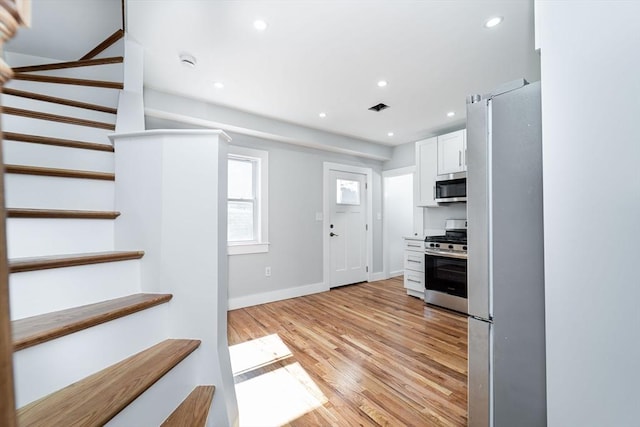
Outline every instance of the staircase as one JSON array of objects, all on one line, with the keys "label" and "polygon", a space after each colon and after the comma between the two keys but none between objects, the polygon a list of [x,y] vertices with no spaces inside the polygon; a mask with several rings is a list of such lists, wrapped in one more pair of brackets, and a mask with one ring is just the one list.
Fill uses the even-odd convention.
[{"label": "staircase", "polygon": [[129,213],[115,210],[114,148],[108,137],[115,129],[119,93],[123,86],[123,56],[112,53],[123,49],[120,29],[80,60],[36,65],[37,58],[16,55],[7,57],[16,75],[5,86],[2,97],[3,148],[5,159],[5,192],[11,326],[13,331],[13,365],[18,425],[25,426],[65,426],[134,425],[205,426],[215,390],[212,385],[189,384],[199,363],[198,352],[202,342],[196,337],[174,338],[168,332],[169,311],[175,302],[171,293],[144,293],[141,283],[144,248],[115,249],[115,224]]}]

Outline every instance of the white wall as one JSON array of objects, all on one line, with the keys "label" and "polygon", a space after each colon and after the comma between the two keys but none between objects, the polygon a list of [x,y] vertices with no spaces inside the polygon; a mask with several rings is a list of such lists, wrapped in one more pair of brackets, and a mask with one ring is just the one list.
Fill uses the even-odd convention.
[{"label": "white wall", "polygon": [[412,172],[407,174],[387,176],[383,177],[384,192],[383,199],[386,230],[385,234],[386,238],[385,248],[387,252],[388,258],[387,271],[392,276],[402,274],[404,269],[404,245],[403,236],[411,236],[413,231],[413,216],[414,212],[413,189],[413,182],[414,176]]},{"label": "white wall", "polygon": [[451,203],[449,204],[443,204],[437,207],[431,208],[424,208],[424,225],[425,231],[430,230],[444,230],[446,219],[467,219],[466,203]]},{"label": "white wall", "polygon": [[383,170],[389,170],[402,168],[404,167],[415,166],[415,142],[410,142],[393,147],[391,159],[383,163]]},{"label": "white wall", "polygon": [[640,1],[538,1],[538,38],[541,46],[545,248],[546,334],[548,407],[548,425],[552,427],[577,426],[637,426],[640,376],[640,312],[638,308],[640,292],[638,239],[640,235],[640,128],[637,123],[640,112]]},{"label": "white wall", "polygon": [[[373,190],[374,194],[373,207],[374,211],[373,240],[373,272],[382,272],[382,225],[376,214],[381,211],[381,183],[379,162],[362,160],[325,152],[239,135],[232,135],[234,144],[253,148],[266,149],[269,153],[269,233],[270,245],[268,254],[236,255],[229,257],[229,301],[247,296],[290,289],[323,283],[323,222],[316,220],[316,213],[323,212],[323,162],[328,161],[374,168]],[[272,275],[267,278],[264,273],[266,265],[271,267]]]}]

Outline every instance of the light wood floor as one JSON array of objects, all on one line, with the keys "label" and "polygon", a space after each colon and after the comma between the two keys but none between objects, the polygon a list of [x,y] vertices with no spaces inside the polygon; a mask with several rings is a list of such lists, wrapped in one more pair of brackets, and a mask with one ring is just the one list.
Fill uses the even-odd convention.
[{"label": "light wood floor", "polygon": [[[228,335],[234,371],[241,371],[234,377],[239,401],[241,425],[342,426],[465,426],[467,421],[467,318],[444,310],[429,308],[420,300],[406,295],[399,278],[347,286],[323,293],[236,310],[229,312]],[[252,348],[273,357],[239,362],[238,351],[243,348],[247,351]],[[295,407],[291,416],[271,419],[267,412],[286,411]],[[277,389],[286,386],[294,387],[293,393]],[[249,390],[253,384],[257,387],[253,394]],[[307,408],[299,409],[300,402],[306,404]]]}]

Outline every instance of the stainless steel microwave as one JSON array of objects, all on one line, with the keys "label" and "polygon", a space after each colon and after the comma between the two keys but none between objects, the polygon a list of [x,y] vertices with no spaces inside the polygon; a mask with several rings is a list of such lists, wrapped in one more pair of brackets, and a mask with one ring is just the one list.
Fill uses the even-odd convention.
[{"label": "stainless steel microwave", "polygon": [[460,172],[445,175],[440,175],[436,177],[435,186],[435,201],[439,203],[454,202],[467,202],[466,191],[466,186],[467,172]]}]

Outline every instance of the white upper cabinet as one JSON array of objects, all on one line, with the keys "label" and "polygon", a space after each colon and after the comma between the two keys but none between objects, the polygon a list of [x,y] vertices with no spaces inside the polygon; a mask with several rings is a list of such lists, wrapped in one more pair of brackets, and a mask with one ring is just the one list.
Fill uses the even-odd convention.
[{"label": "white upper cabinet", "polygon": [[434,137],[416,142],[416,170],[414,186],[416,205],[422,207],[434,207],[439,205],[435,201],[435,178],[438,173],[438,137]]},{"label": "white upper cabinet", "polygon": [[437,137],[437,174],[440,175],[466,171],[466,129],[443,135]]}]

